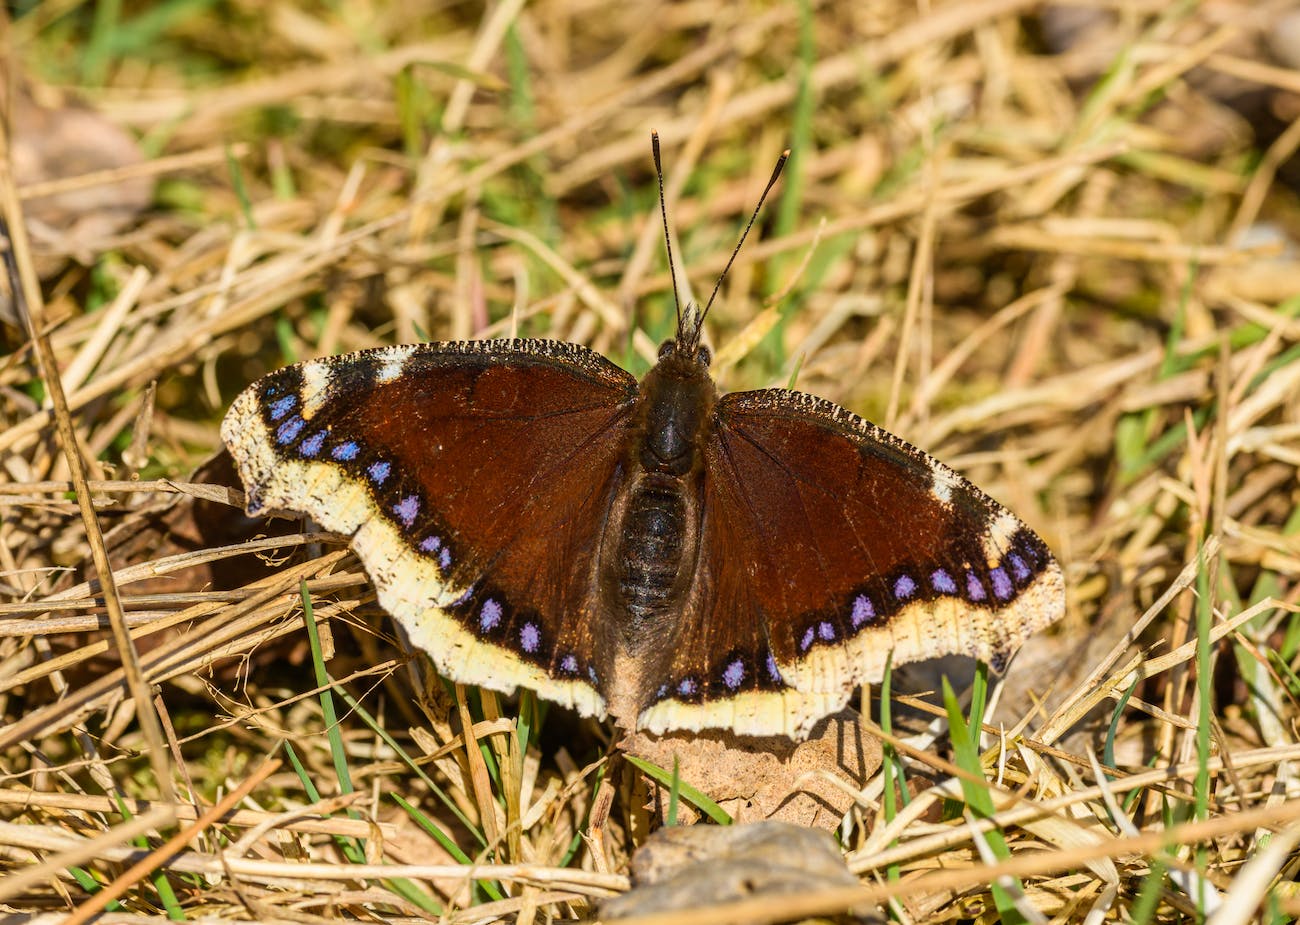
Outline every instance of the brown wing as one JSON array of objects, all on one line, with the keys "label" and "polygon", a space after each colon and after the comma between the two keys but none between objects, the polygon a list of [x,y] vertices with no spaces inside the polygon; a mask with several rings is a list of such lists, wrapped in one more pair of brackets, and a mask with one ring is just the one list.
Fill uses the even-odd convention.
[{"label": "brown wing", "polygon": [[509,692],[520,684],[587,714],[604,715],[600,678],[612,650],[590,604],[594,555],[611,496],[623,477],[619,452],[637,384],[630,375],[584,347],[547,341],[514,340],[393,347],[304,363],[272,373],[241,394],[223,421],[222,433],[247,488],[249,513],[284,509],[308,514],[327,529],[346,533],[376,587],[380,603],[431,656],[439,671],[451,679]]},{"label": "brown wing", "polygon": [[638,723],[651,730],[724,726],[752,735],[805,733],[818,718],[844,705],[856,685],[879,680],[889,657],[896,664],[947,654],[967,654],[1000,666],[1029,633],[1058,619],[1064,611],[1063,575],[1044,543],[1015,516],[944,465],[879,428],[824,400],[783,389],[729,394],[719,400],[705,456],[699,575],[695,604],[680,622],[666,682]]}]

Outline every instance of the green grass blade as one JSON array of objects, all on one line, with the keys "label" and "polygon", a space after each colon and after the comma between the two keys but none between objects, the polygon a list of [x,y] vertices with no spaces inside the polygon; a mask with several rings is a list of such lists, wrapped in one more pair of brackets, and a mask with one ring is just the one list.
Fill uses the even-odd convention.
[{"label": "green grass blade", "polygon": [[[167,913],[168,918],[175,921],[182,921],[187,918],[164,869],[153,873],[150,878],[160,901]],[[122,817],[127,820],[135,819],[134,815],[119,793],[114,793],[112,796]],[[132,840],[137,848],[147,852],[153,847],[146,836],[141,835]]]},{"label": "green grass blade", "polygon": [[[428,834],[459,863],[468,866],[475,863],[442,829],[435,821],[431,819],[417,807],[398,794],[392,792],[391,797],[410,817],[416,824]],[[498,883],[487,880],[475,881],[481,889],[494,900],[501,900],[505,896]]]},{"label": "green grass blade", "polygon": [[[1196,659],[1197,669],[1198,717],[1196,733],[1197,772],[1193,784],[1196,819],[1201,822],[1209,818],[1211,738],[1213,721],[1213,674],[1211,659],[1212,600],[1211,596],[1210,565],[1204,559],[1204,546],[1198,552],[1196,612],[1197,632]],[[1207,883],[1208,854],[1204,845],[1199,845],[1196,854],[1199,875],[1195,880],[1199,888],[1193,900],[1204,915]]]},{"label": "green grass blade", "polygon": [[1118,702],[1112,714],[1103,748],[1103,762],[1109,767],[1115,767],[1115,742],[1124,710],[1129,700],[1135,692],[1138,685],[1141,681],[1142,677],[1135,677],[1133,682],[1127,689]]},{"label": "green grass blade", "polygon": [[[701,791],[685,782],[679,782],[680,793],[684,798],[716,823],[722,825],[731,825],[732,818],[714,801]],[[657,782],[669,788],[673,786],[674,774],[649,762],[629,755],[624,755],[627,761]]]},{"label": "green grass blade", "polygon": [[[959,701],[948,680],[945,676],[943,682],[943,695],[950,725],[950,738],[953,746],[955,763],[972,777],[984,780],[985,776],[975,738],[962,713]],[[967,805],[976,818],[992,818],[996,810],[988,787],[963,775],[959,781]],[[993,882],[989,887],[1003,923],[1023,923],[1025,920],[1018,910],[1012,897],[1000,884]],[[983,836],[994,856],[1000,860],[1010,859],[1010,852],[1000,830],[992,829]],[[1023,886],[1018,880],[1013,880],[1015,888],[1023,894]]]},{"label": "green grass blade", "polygon": [[969,709],[970,737],[971,745],[977,755],[979,751],[983,720],[987,707],[988,691],[988,665],[982,661],[978,661],[972,684],[971,700]]},{"label": "green grass blade", "polygon": [[347,703],[349,708],[392,749],[399,759],[417,776],[483,847],[487,846],[486,837],[460,809],[455,802],[424,770],[396,739],[384,729],[368,710],[348,692],[335,682],[331,681],[334,691]]},{"label": "green grass blade", "polygon": [[[887,740],[893,734],[892,723],[892,650],[887,659],[880,687],[880,705],[879,709],[880,725],[887,738],[882,744],[882,777],[883,781],[882,808],[886,824],[891,824],[897,816],[899,798],[906,802],[906,784],[902,765],[894,748]],[[895,862],[886,867],[886,879],[890,882],[897,882],[901,876],[901,866]],[[898,845],[897,839],[889,841],[888,848]]]},{"label": "green grass blade", "polygon": [[241,164],[234,156],[231,150],[227,146],[225,153],[228,172],[230,176],[233,190],[238,201],[248,229],[254,230],[258,227],[254,217],[252,202],[245,183]]},{"label": "green grass blade", "polygon": [[1153,920],[1163,891],[1166,868],[1162,861],[1156,859],[1151,862],[1149,872],[1143,880],[1139,893],[1129,912],[1130,921],[1136,925],[1145,925]]},{"label": "green grass blade", "polygon": [[680,765],[678,757],[674,755],[672,774],[669,789],[669,803],[666,821],[667,826],[676,826],[678,822],[679,799],[681,782],[680,777]]},{"label": "green grass blade", "polygon": [[[89,872],[82,867],[69,867],[68,872],[88,895],[93,895],[102,890],[104,885]],[[123,912],[128,911],[116,900],[112,900],[105,907],[105,911],[114,912]]]},{"label": "green grass blade", "polygon": [[[316,625],[310,594],[305,580],[300,583],[300,595],[303,605],[304,617],[317,687],[321,689],[320,699],[325,727],[325,733],[329,742],[332,759],[338,781],[340,793],[349,794],[355,792],[335,708],[332,690],[332,682],[325,668],[318,629]],[[355,818],[360,818],[359,814],[352,813]]]},{"label": "green grass blade", "polygon": [[95,3],[90,35],[81,62],[81,73],[83,82],[93,87],[104,83],[109,70],[115,35],[120,26],[122,0],[100,0]]}]

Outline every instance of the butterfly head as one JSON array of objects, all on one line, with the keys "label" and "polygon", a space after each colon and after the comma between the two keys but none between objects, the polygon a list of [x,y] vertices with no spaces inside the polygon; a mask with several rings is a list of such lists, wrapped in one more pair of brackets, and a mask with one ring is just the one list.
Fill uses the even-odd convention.
[{"label": "butterfly head", "polygon": [[661,343],[657,358],[662,362],[669,357],[676,357],[696,363],[706,371],[711,363],[711,351],[702,342],[703,322],[707,309],[703,313],[693,303],[689,303],[684,311],[679,313],[675,339]]}]

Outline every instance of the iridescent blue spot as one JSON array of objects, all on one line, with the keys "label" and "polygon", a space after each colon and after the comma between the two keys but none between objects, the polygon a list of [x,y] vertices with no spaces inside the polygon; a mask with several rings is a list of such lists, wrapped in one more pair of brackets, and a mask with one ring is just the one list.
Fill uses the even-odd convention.
[{"label": "iridescent blue spot", "polygon": [[851,615],[851,622],[854,629],[861,627],[862,625],[875,619],[876,615],[872,603],[866,595],[860,594],[854,599]]},{"label": "iridescent blue spot", "polygon": [[589,665],[587,668],[587,675],[592,685],[596,685],[598,682],[598,677],[594,667]]},{"label": "iridescent blue spot", "polygon": [[911,597],[916,591],[916,582],[908,575],[904,574],[897,579],[894,588],[894,594],[897,599],[901,600],[905,600]]},{"label": "iridescent blue spot", "polygon": [[520,634],[520,644],[522,649],[527,653],[535,653],[539,648],[541,639],[540,632],[537,626],[531,622],[527,622],[521,627]]},{"label": "iridescent blue spot", "polygon": [[389,476],[391,471],[391,465],[386,461],[377,461],[369,466],[367,470],[368,477],[379,487],[385,482]]},{"label": "iridescent blue spot", "polygon": [[277,431],[277,442],[281,445],[285,445],[290,443],[296,438],[305,425],[305,421],[299,416],[294,416],[280,425]]},{"label": "iridescent blue spot", "polygon": [[766,657],[766,668],[769,678],[773,681],[779,683],[783,681],[782,677],[773,654],[769,651]]},{"label": "iridescent blue spot", "polygon": [[668,688],[667,684],[661,684],[656,693],[656,700],[663,700],[666,696],[668,692]]},{"label": "iridescent blue spot", "polygon": [[450,567],[451,561],[451,554],[449,548],[444,546],[439,555],[438,562],[441,570],[445,572]]},{"label": "iridescent blue spot", "polygon": [[967,571],[967,595],[970,600],[974,602],[983,601],[986,597],[986,593],[984,587],[979,578],[974,571]]},{"label": "iridescent blue spot", "polygon": [[836,634],[835,627],[830,622],[824,621],[818,624],[817,629],[818,636],[824,641],[830,642],[834,639]]},{"label": "iridescent blue spot", "polygon": [[728,665],[723,672],[722,677],[723,681],[727,688],[734,691],[739,688],[744,679],[745,673],[745,666],[742,659],[737,658]]},{"label": "iridescent blue spot", "polygon": [[679,696],[687,697],[691,696],[696,692],[697,686],[694,678],[685,678],[678,683],[677,688],[677,692]]},{"label": "iridescent blue spot", "polygon": [[576,658],[572,653],[564,656],[559,665],[561,671],[568,674],[576,674],[579,666]]},{"label": "iridescent blue spot", "polygon": [[322,447],[326,436],[326,432],[322,430],[315,433],[303,440],[299,447],[300,454],[305,457],[315,457],[320,451]]},{"label": "iridescent blue spot", "polygon": [[345,462],[353,460],[359,453],[359,448],[358,444],[352,441],[347,441],[333,448],[331,452],[332,457],[336,460]]},{"label": "iridescent blue spot", "polygon": [[468,601],[472,596],[474,592],[474,586],[471,584],[458,598],[451,602],[450,606],[455,607],[459,607]]},{"label": "iridescent blue spot", "polygon": [[1006,557],[1011,566],[1013,574],[1017,580],[1022,582],[1027,580],[1031,576],[1031,572],[1022,557],[1015,552]]},{"label": "iridescent blue spot", "polygon": [[946,570],[941,568],[936,570],[932,573],[931,580],[932,587],[937,591],[944,594],[955,594],[958,588],[952,578]]},{"label": "iridescent blue spot", "polygon": [[419,514],[420,504],[418,496],[411,495],[401,499],[392,509],[404,526],[410,528]]},{"label": "iridescent blue spot", "polygon": [[294,395],[287,395],[270,404],[270,416],[271,420],[275,421],[279,420],[287,414],[297,403],[297,397]]},{"label": "iridescent blue spot", "polygon": [[810,649],[815,639],[815,628],[810,626],[805,632],[800,642],[800,651],[805,652]]},{"label": "iridescent blue spot", "polygon": [[420,542],[419,547],[423,552],[431,554],[437,551],[441,545],[441,539],[437,536],[428,536]]},{"label": "iridescent blue spot", "polygon": [[481,607],[479,621],[480,628],[484,633],[493,630],[500,623],[502,615],[502,610],[501,605],[491,598],[487,598]]},{"label": "iridescent blue spot", "polygon": [[994,593],[997,598],[1004,601],[1008,600],[1014,595],[1014,585],[1004,569],[1000,566],[991,570],[990,573]]}]

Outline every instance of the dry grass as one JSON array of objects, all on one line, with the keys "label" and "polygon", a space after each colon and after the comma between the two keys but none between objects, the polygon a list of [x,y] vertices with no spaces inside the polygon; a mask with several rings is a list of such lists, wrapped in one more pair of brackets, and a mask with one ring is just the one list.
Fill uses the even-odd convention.
[{"label": "dry grass", "polygon": [[[1020,915],[1066,921],[1286,920],[1300,914],[1297,659],[1300,655],[1300,329],[1295,194],[1283,181],[1300,129],[1257,135],[1219,91],[1229,76],[1293,109],[1297,77],[1248,46],[1218,4],[1134,4],[1102,52],[1047,53],[1029,0],[818,5],[502,3],[490,10],[359,1],[335,4],[45,4],[7,28],[8,63],[38,87],[69,87],[143,143],[144,161],[62,184],[74,198],[148,177],[154,204],[111,234],[71,241],[58,221],[33,236],[43,274],[35,330],[0,322],[0,902],[15,913],[264,920],[367,917],[530,922],[587,915],[592,899],[625,889],[628,856],[649,828],[642,781],[610,753],[607,731],[538,706],[444,687],[402,656],[356,562],[334,538],[313,533],[261,538],[215,466],[189,475],[220,448],[216,425],[229,399],[259,374],[293,360],[393,342],[525,334],[580,341],[641,372],[672,322],[646,138],[661,132],[679,256],[695,286],[707,293],[780,149],[796,151],[757,241],[746,247],[711,317],[721,383],[732,389],[788,382],[851,407],[950,462],[1032,523],[1068,567],[1070,616],[1005,691],[974,767],[925,729],[894,730],[891,768],[904,764],[913,798],[904,808],[877,777],[839,832],[861,891],[816,892],[689,921],[770,921],[888,900],[903,922]],[[18,186],[29,211],[52,185]]]}]

